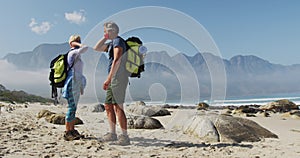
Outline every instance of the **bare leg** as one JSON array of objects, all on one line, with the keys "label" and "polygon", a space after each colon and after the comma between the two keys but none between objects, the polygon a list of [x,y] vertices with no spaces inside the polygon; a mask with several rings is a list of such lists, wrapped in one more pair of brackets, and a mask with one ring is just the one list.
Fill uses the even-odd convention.
[{"label": "bare leg", "polygon": [[74,120],[70,122],[65,121],[67,122],[65,123],[66,127],[66,131],[70,131],[74,130],[75,126],[74,123],[75,125],[75,120]]},{"label": "bare leg", "polygon": [[67,122],[66,120],[65,126],[66,124],[66,129],[67,133],[69,131],[71,131],[71,122]]},{"label": "bare leg", "polygon": [[122,130],[122,133],[125,135],[127,135],[127,119],[125,113],[123,109],[123,104],[117,105],[119,104],[116,104],[114,105],[116,113],[118,120],[119,123]]},{"label": "bare leg", "polygon": [[110,132],[115,134],[116,132],[116,117],[114,109],[114,106],[110,104],[105,104],[105,108],[107,115],[110,128]]}]

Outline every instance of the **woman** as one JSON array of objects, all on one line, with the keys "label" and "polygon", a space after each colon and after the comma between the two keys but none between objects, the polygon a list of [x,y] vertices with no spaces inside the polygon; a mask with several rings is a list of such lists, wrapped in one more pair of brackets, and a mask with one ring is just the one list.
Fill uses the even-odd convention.
[{"label": "woman", "polygon": [[67,99],[68,103],[68,110],[66,114],[66,130],[64,135],[64,139],[68,141],[82,138],[82,137],[79,132],[75,129],[75,116],[80,95],[81,94],[82,95],[86,84],[86,80],[84,76],[83,75],[83,62],[81,59],[81,54],[86,52],[88,48],[88,47],[82,44],[81,43],[81,39],[79,35],[72,35],[69,39],[69,44],[71,49],[69,51],[68,55],[68,59],[67,59],[70,70],[68,72],[68,76],[63,89],[63,97]]}]

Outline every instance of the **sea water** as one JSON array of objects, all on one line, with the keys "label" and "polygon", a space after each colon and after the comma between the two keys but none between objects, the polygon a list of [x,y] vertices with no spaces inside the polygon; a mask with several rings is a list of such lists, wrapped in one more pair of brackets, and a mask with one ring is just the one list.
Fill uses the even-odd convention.
[{"label": "sea water", "polygon": [[287,99],[293,102],[298,105],[300,105],[300,93],[289,93],[287,94],[282,94],[264,95],[249,96],[235,97],[227,97],[226,99],[222,100],[217,100],[209,101],[207,102],[211,105],[220,106],[226,106],[231,105],[235,106],[248,105],[265,105],[268,103],[283,99]]},{"label": "sea water", "polygon": [[211,106],[232,106],[251,105],[265,105],[271,102],[272,102],[283,99],[287,99],[293,102],[298,105],[300,105],[300,93],[285,93],[283,94],[261,95],[244,96],[232,97],[225,97],[225,99],[215,100],[211,100],[208,98],[200,98],[198,102],[183,102],[179,100],[156,101],[145,101],[146,105],[162,105],[166,104],[173,105],[190,106],[194,106],[198,104],[200,102],[204,102],[210,105]]}]

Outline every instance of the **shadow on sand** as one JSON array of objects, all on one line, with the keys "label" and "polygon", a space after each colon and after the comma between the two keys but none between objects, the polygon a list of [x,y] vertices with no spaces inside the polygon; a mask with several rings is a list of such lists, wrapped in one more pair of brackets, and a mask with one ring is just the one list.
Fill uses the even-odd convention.
[{"label": "shadow on sand", "polygon": [[169,140],[161,140],[154,138],[155,139],[151,139],[140,137],[134,137],[130,139],[135,144],[133,145],[147,147],[149,146],[162,147],[176,148],[187,147],[195,147],[199,148],[204,147],[213,147],[220,148],[236,146],[237,147],[247,148],[251,148],[254,146],[252,145],[247,144],[229,143],[216,143],[212,144],[206,143],[196,143],[184,142]]}]

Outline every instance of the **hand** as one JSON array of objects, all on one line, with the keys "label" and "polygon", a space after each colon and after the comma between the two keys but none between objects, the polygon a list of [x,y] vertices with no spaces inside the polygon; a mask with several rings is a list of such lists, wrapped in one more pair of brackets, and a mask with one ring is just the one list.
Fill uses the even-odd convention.
[{"label": "hand", "polygon": [[76,46],[81,47],[82,47],[82,44],[74,41],[73,41],[69,44],[73,47],[78,47]]},{"label": "hand", "polygon": [[103,89],[106,90],[107,90],[109,86],[111,81],[107,79],[103,84]]},{"label": "hand", "polygon": [[82,88],[80,88],[80,92],[82,96],[84,93],[84,89]]},{"label": "hand", "polygon": [[104,36],[105,39],[109,39],[109,34],[107,33],[105,33]]}]

